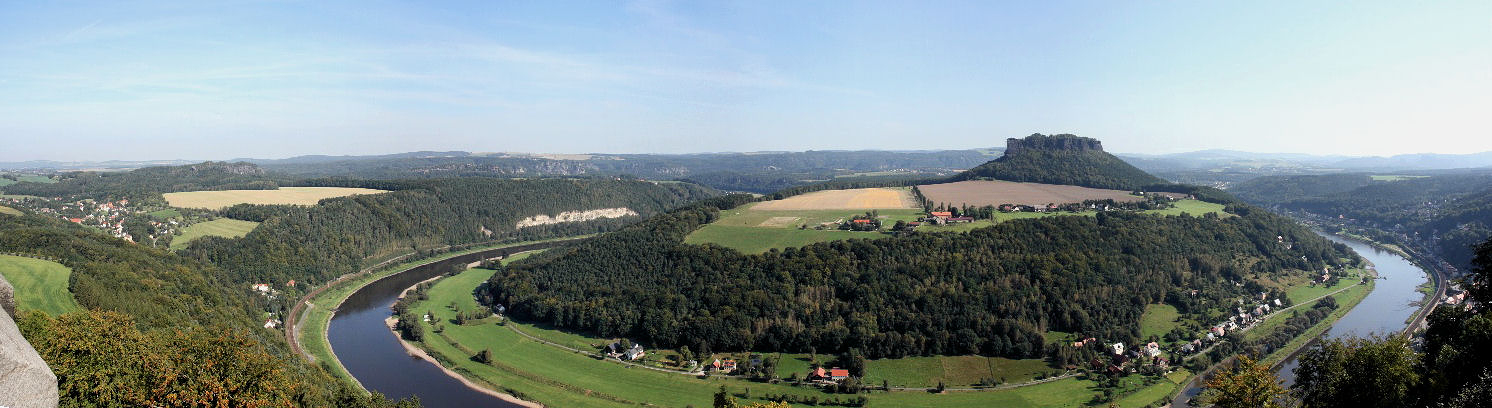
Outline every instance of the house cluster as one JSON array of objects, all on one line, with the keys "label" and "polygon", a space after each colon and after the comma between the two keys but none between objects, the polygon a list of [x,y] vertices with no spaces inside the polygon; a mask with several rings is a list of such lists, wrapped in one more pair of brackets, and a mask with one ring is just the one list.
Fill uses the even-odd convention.
[{"label": "house cluster", "polygon": [[1444,304],[1453,306],[1458,305],[1462,305],[1468,309],[1472,306],[1466,303],[1466,292],[1461,288],[1459,284],[1452,284],[1446,290],[1446,295],[1443,301]]},{"label": "house cluster", "polygon": [[[249,285],[250,290],[258,293],[266,297],[273,299],[279,294],[278,290],[272,288],[270,284],[266,283],[254,283]],[[288,280],[285,285],[288,288],[293,288],[296,284],[296,280]]]},{"label": "house cluster", "polygon": [[[1159,344],[1154,341],[1139,347],[1127,348],[1123,342],[1108,344],[1109,358],[1108,362],[1098,358],[1091,361],[1094,370],[1105,371],[1116,374],[1127,371],[1134,372],[1138,366],[1151,365],[1163,369],[1169,368],[1170,361],[1165,357]],[[1073,343],[1075,347],[1088,344],[1094,339],[1090,338],[1080,342]]]},{"label": "house cluster", "polygon": [[[130,207],[130,200],[126,199],[100,202],[93,199],[86,199],[70,202],[63,202],[60,198],[4,198],[0,200],[7,205],[26,208],[36,213],[48,215],[77,224],[99,228],[117,238],[135,241],[135,237],[126,231],[125,224],[131,216],[143,214],[145,210]],[[179,224],[175,220],[163,222],[152,219],[148,221],[154,232],[150,235],[152,239],[174,233]]]},{"label": "house cluster", "polygon": [[1228,319],[1215,324],[1200,337],[1187,344],[1183,345],[1179,350],[1181,354],[1192,354],[1202,351],[1207,346],[1221,339],[1229,332],[1241,330],[1259,322],[1277,309],[1285,305],[1280,298],[1268,299],[1268,292],[1260,292],[1258,296],[1258,303],[1249,305],[1242,299],[1238,300],[1240,306],[1234,309],[1235,314],[1231,314]]},{"label": "house cluster", "polygon": [[623,346],[619,340],[608,345],[606,354],[608,357],[615,358],[619,360],[630,361],[635,361],[647,356],[644,347],[640,344],[634,344],[629,348]]},{"label": "house cluster", "polygon": [[928,213],[928,216],[922,218],[920,221],[934,225],[942,225],[954,223],[965,223],[974,221],[974,217],[964,216],[954,216],[951,211],[933,211]]},{"label": "house cluster", "polygon": [[823,383],[836,383],[850,377],[848,369],[840,368],[830,368],[818,367],[811,371],[806,377],[807,381]]}]

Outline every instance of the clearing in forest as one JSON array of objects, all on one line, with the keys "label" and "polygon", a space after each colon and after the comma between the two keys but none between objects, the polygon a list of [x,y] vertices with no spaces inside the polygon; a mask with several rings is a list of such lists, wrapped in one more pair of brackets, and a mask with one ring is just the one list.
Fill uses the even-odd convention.
[{"label": "clearing in forest", "polygon": [[6,214],[19,216],[24,214],[22,212],[13,208],[2,206],[0,206],[0,214]]},{"label": "clearing in forest", "polygon": [[759,203],[752,209],[766,211],[824,210],[835,209],[865,210],[874,209],[910,209],[918,207],[909,190],[902,188],[864,188],[862,189],[834,190],[813,192],[777,200]]},{"label": "clearing in forest", "polygon": [[169,248],[175,250],[183,249],[192,241],[205,236],[216,236],[228,238],[237,238],[245,235],[260,224],[256,222],[223,218],[191,225],[183,229],[181,235],[174,237]]},{"label": "clearing in forest", "polygon": [[923,185],[917,187],[923,196],[934,203],[958,206],[967,205],[979,207],[989,205],[996,206],[1008,204],[1036,206],[1050,204],[1080,203],[1086,200],[1096,200],[1111,199],[1117,202],[1142,201],[1143,197],[1133,195],[1128,191],[1093,188],[1076,186],[989,180],[971,180],[950,183]]},{"label": "clearing in forest", "polygon": [[374,194],[386,192],[382,190],[359,188],[327,187],[282,187],[275,190],[231,190],[180,192],[163,194],[169,205],[175,207],[209,209],[220,209],[239,204],[273,204],[314,205],[323,199],[362,194]]},{"label": "clearing in forest", "polygon": [[16,304],[19,309],[38,310],[53,316],[74,311],[82,310],[68,289],[71,269],[59,263],[26,257],[7,255],[0,255],[0,273],[13,287]]}]

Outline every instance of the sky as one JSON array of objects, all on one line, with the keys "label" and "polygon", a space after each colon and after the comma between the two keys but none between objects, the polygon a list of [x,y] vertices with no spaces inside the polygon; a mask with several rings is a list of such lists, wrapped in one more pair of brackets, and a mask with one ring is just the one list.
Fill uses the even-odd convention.
[{"label": "sky", "polygon": [[1109,152],[1172,153],[1206,149],[1358,155],[1492,151],[1492,2],[1305,1],[1221,2],[1148,1],[1032,2],[637,1],[633,2],[499,1],[445,2],[311,1],[69,2],[0,0],[0,161],[279,158],[308,154],[378,154],[425,150],[573,153],[667,153],[831,149],[958,149],[1004,145],[1003,139],[1037,133],[1070,133],[1101,139]]}]

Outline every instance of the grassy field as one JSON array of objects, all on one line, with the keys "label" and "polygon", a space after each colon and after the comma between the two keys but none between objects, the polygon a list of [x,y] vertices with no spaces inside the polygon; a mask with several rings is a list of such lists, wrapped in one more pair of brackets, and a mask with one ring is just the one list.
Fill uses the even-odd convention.
[{"label": "grassy field", "polygon": [[1345,287],[1352,285],[1360,280],[1363,272],[1362,270],[1347,270],[1345,274],[1339,279],[1335,285],[1328,287],[1322,284],[1314,283],[1307,281],[1298,283],[1287,290],[1287,297],[1293,302],[1297,303],[1306,301]]},{"label": "grassy field", "polygon": [[867,372],[864,379],[866,384],[879,385],[884,381],[895,387],[933,387],[941,381],[950,387],[961,387],[974,385],[987,378],[999,380],[1003,379],[1002,383],[1015,383],[1029,381],[1044,373],[1050,373],[1058,370],[1048,367],[1046,362],[1040,359],[1028,359],[1016,360],[994,357],[972,356],[935,356],[933,357],[914,357],[872,360],[867,362]]},{"label": "grassy field", "polygon": [[17,180],[12,180],[5,178],[0,178],[0,187],[2,187],[22,182],[49,183],[56,183],[56,180],[44,176],[32,175],[17,175]]},{"label": "grassy field", "polygon": [[[693,232],[686,238],[685,243],[696,244],[711,243],[735,249],[744,253],[761,253],[773,248],[799,247],[813,243],[856,238],[884,238],[890,235],[878,232],[843,231],[836,229],[837,225],[819,231],[812,228],[825,223],[836,223],[857,215],[864,215],[866,210],[849,209],[827,210],[762,210],[763,205],[773,202],[762,202],[722,212],[720,219]],[[875,211],[882,217],[883,224],[888,226],[898,221],[915,221],[922,213],[918,209],[880,209]],[[798,228],[807,225],[806,229]]]},{"label": "grassy field", "polygon": [[[844,209],[764,210],[769,202],[762,202],[722,212],[720,219],[697,230],[686,237],[685,243],[696,244],[712,243],[750,254],[762,253],[774,248],[801,247],[812,243],[861,238],[875,239],[888,237],[887,233],[840,231],[831,226],[824,230],[814,230],[815,226],[840,222],[854,215],[864,215],[865,210]],[[921,232],[963,232],[986,227],[1009,220],[1055,216],[1080,215],[1093,216],[1094,211],[1076,213],[1058,212],[1028,212],[994,213],[994,219],[944,225],[923,225],[917,229]],[[1178,200],[1173,208],[1145,212],[1160,215],[1178,215],[1184,213],[1199,216],[1211,212],[1224,214],[1222,205],[1193,200]],[[878,209],[884,228],[888,228],[897,221],[915,221],[924,215],[919,209]]]},{"label": "grassy field", "polygon": [[1164,380],[1158,381],[1155,385],[1141,389],[1122,398],[1117,399],[1115,403],[1118,407],[1125,408],[1144,407],[1168,397],[1190,377],[1191,373],[1182,368],[1175,372],[1168,374]]},{"label": "grassy field", "polygon": [[0,206],[0,214],[18,215],[23,215],[23,213],[16,209],[4,206]]},{"label": "grassy field", "polygon": [[163,194],[169,205],[176,207],[208,209],[219,209],[242,203],[257,204],[276,204],[315,205],[322,199],[361,194],[375,194],[387,191],[359,188],[325,187],[283,187],[276,190],[234,190],[179,192]]},{"label": "grassy field", "polygon": [[170,249],[175,250],[183,249],[192,241],[205,236],[215,236],[231,238],[242,237],[260,224],[255,222],[221,218],[214,220],[191,225],[183,229],[181,234],[172,239]]},{"label": "grassy field", "polygon": [[169,209],[157,210],[145,214],[154,218],[164,220],[173,218],[182,217],[182,214],[178,210],[167,208]]},{"label": "grassy field", "polygon": [[1233,216],[1223,211],[1224,207],[1222,204],[1211,203],[1198,200],[1178,200],[1173,202],[1173,206],[1167,209],[1146,211],[1146,213],[1161,215],[1180,215],[1184,213],[1194,216],[1200,216],[1207,213],[1216,213],[1225,216]]},{"label": "grassy field", "polygon": [[15,298],[18,308],[38,310],[54,316],[64,313],[81,310],[68,288],[71,270],[65,266],[55,262],[10,255],[0,255],[0,273],[15,288]]},{"label": "grassy field", "polygon": [[1160,337],[1179,326],[1180,313],[1174,306],[1163,304],[1152,304],[1147,305],[1141,319],[1140,325],[1141,329],[1141,339],[1147,339],[1153,336]]}]

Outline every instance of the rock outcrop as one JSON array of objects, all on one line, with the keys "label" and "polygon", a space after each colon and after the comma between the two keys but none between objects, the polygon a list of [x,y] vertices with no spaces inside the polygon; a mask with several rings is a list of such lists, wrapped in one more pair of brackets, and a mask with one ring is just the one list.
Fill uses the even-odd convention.
[{"label": "rock outcrop", "polygon": [[1018,154],[1027,150],[1038,150],[1085,151],[1103,151],[1101,142],[1096,139],[1067,134],[1049,135],[1043,135],[1038,133],[1024,138],[1007,138],[1007,147],[1004,154],[1009,155]]},{"label": "rock outcrop", "polygon": [[0,407],[15,408],[56,408],[59,402],[56,376],[20,332],[11,316],[15,308],[13,297],[13,288],[4,278],[0,276],[0,301],[3,311],[0,311]]}]

